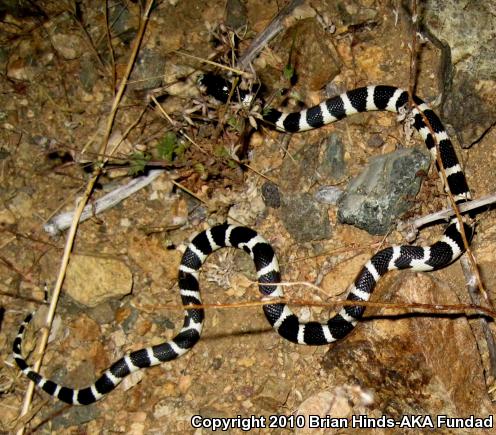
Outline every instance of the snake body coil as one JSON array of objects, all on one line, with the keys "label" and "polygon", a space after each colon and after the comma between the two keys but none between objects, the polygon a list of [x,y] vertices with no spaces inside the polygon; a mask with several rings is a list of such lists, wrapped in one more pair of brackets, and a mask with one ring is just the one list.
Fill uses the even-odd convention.
[{"label": "snake body coil", "polygon": [[[95,383],[86,388],[76,389],[61,386],[35,372],[26,362],[21,353],[23,335],[32,315],[27,316],[20,328],[13,346],[14,359],[24,374],[47,393],[67,403],[85,405],[97,401],[116,387],[124,377],[137,370],[173,360],[190,350],[200,338],[204,316],[203,309],[190,309],[185,311],[184,323],[180,332],[170,341],[127,354],[105,371]],[[252,258],[256,268],[260,292],[266,297],[278,298],[283,296],[277,259],[271,245],[253,229],[230,225],[226,223],[211,228],[198,234],[191,242],[184,253],[179,270],[179,287],[183,305],[201,304],[198,276],[202,264],[211,253],[223,247],[233,247],[245,250]],[[392,246],[378,252],[365,264],[348,290],[347,301],[368,301],[377,282],[387,271],[407,268],[417,271],[430,271],[446,266],[458,258],[465,249],[457,220],[451,220],[439,241],[427,247],[407,246]],[[264,115],[264,120],[281,131],[298,132],[320,127],[359,112],[383,110],[397,113],[408,104],[408,95],[406,91],[390,86],[379,85],[358,88],[329,99],[314,107],[293,113],[285,113],[272,109]],[[263,306],[266,318],[275,330],[283,337],[295,343],[310,345],[324,345],[345,337],[355,326],[363,314],[365,308],[361,306],[347,306],[325,323],[313,322],[302,323],[283,302]],[[447,186],[458,203],[470,200],[471,196],[463,173],[448,135],[436,114],[419,97],[414,97],[416,107],[411,110],[415,126],[435,160],[438,150],[447,178]],[[225,101],[230,90],[229,84],[213,75],[205,75],[202,81],[203,86],[217,99]],[[472,228],[464,223],[464,229],[469,241],[472,234]],[[435,136],[435,141],[423,118],[428,120]],[[249,98],[249,94],[242,94],[241,99]]]}]

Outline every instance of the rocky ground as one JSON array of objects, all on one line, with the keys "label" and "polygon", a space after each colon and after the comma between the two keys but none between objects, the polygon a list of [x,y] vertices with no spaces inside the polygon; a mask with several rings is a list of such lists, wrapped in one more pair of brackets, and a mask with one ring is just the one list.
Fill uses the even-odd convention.
[{"label": "rocky ground", "polygon": [[[400,220],[441,210],[447,203],[437,174],[425,161],[421,139],[405,130],[392,114],[364,113],[315,131],[289,137],[262,127],[253,132],[241,108],[219,106],[200,93],[194,81],[199,72],[215,68],[185,54],[232,64],[233,55],[242,55],[256,35],[264,30],[283,5],[275,1],[169,1],[156,2],[113,131],[112,143],[123,140],[96,187],[92,202],[150,167],[165,169],[156,180],[115,207],[81,224],[41,372],[68,386],[85,386],[122,354],[172,338],[182,324],[183,310],[166,308],[179,303],[176,275],[182,251],[197,232],[226,219],[256,228],[272,243],[279,256],[284,281],[318,284],[320,290],[300,285],[285,287],[289,299],[328,302],[339,300],[361,266],[379,247],[406,242],[395,226]],[[135,373],[101,402],[85,407],[69,407],[36,390],[28,418],[18,419],[28,382],[15,368],[10,351],[19,324],[28,312],[40,308],[45,286],[54,288],[67,232],[51,237],[43,228],[55,214],[73,209],[95,163],[114,95],[127,63],[139,24],[139,4],[123,1],[111,3],[106,16],[103,2],[89,0],[72,4],[43,2],[24,10],[15,2],[1,6],[0,186],[0,302],[2,317],[0,327],[0,431],[11,434],[25,424],[26,433],[210,433],[209,429],[192,428],[191,417],[265,417],[282,415],[270,433],[320,433],[324,430],[289,427],[296,415],[391,417],[400,421],[404,415],[482,417],[495,414],[489,390],[494,381],[480,319],[461,315],[413,314],[400,310],[370,309],[353,334],[334,345],[315,348],[290,344],[271,330],[259,306],[207,310],[203,337],[193,350],[179,360]],[[378,82],[408,88],[410,80],[411,15],[400,0],[314,1],[305,3],[284,22],[284,29],[252,63],[266,98],[275,96],[274,105],[309,105],[348,89]],[[494,193],[496,182],[495,36],[496,10],[493,2],[441,1],[426,3],[416,93],[434,106],[448,127],[475,198]],[[460,261],[445,269],[427,274],[392,272],[379,283],[372,300],[391,303],[470,304]],[[201,283],[205,302],[229,304],[258,300],[252,261],[243,252],[224,250],[212,256],[203,268]],[[472,245],[489,297],[494,300],[496,213],[486,209],[477,216],[477,233]],[[345,197],[358,178],[370,189],[362,200],[381,200],[381,213],[348,221]],[[295,308],[303,319],[327,319],[333,308]],[[416,243],[425,244],[440,236],[440,225],[423,230]],[[25,354],[35,347],[35,333],[26,338]],[[394,190],[400,172],[404,177],[404,190]],[[170,118],[166,119],[151,100],[153,95]],[[467,433],[442,427],[437,433]],[[396,428],[394,433],[414,433],[406,428]],[[345,433],[333,428],[324,433]]]}]

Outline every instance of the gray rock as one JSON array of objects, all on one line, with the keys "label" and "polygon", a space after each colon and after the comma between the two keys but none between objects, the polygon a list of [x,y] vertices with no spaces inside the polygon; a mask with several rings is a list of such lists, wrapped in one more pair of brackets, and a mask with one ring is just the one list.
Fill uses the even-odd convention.
[{"label": "gray rock", "polygon": [[[65,412],[60,415],[56,415],[53,419],[50,415],[51,427],[52,430],[62,430],[65,428],[72,426],[78,426],[96,419],[100,416],[100,412],[96,404],[94,404],[87,406],[73,406],[63,411]],[[53,409],[52,411],[51,410],[53,416]]]},{"label": "gray rock", "polygon": [[91,55],[87,54],[82,56],[81,61],[81,68],[79,72],[79,77],[81,84],[86,92],[91,93],[94,85],[99,78],[98,69],[95,65],[94,59]]},{"label": "gray rock", "polygon": [[301,147],[297,152],[293,154],[293,159],[288,158],[284,159],[281,170],[279,185],[284,194],[294,192],[294,193],[305,192],[311,189],[314,184],[319,180],[319,168],[321,164],[319,161],[319,148],[317,144],[313,143],[309,143]]},{"label": "gray rock", "polygon": [[91,318],[100,325],[107,324],[111,323],[115,318],[115,313],[109,301],[104,302],[94,307],[90,308],[87,312],[90,318]]},{"label": "gray rock", "polygon": [[[459,136],[462,148],[468,148],[478,142],[493,125],[496,117],[496,109],[494,105],[494,101],[485,100],[483,96],[480,88],[478,89],[477,82],[472,74],[464,73],[456,73],[452,91],[448,97],[444,106],[445,119],[454,127]],[[496,94],[496,80],[491,84],[491,90],[487,88],[488,93],[492,95]],[[496,69],[494,73],[496,77]],[[496,47],[494,49],[496,53]]]},{"label": "gray rock", "polygon": [[430,159],[426,153],[416,149],[403,149],[395,152],[380,156],[374,158],[363,172],[351,181],[338,202],[338,218],[340,222],[354,225],[373,234],[385,234],[392,226],[395,220],[403,213],[407,211],[410,205],[409,198],[414,198],[420,188],[421,178],[416,175],[420,170],[427,171]]},{"label": "gray rock", "polygon": [[384,140],[380,134],[378,134],[374,133],[373,135],[372,133],[367,141],[367,146],[371,147],[372,148],[379,148],[383,146],[384,144]]},{"label": "gray rock", "polygon": [[302,243],[315,240],[320,240],[329,238],[331,234],[331,230],[328,218],[327,208],[317,203],[309,193],[302,194],[285,197],[282,203],[281,211],[281,215],[284,225],[287,230],[298,243]]},{"label": "gray rock", "polygon": [[315,193],[314,197],[319,203],[326,204],[334,205],[337,203],[343,192],[340,188],[333,186],[321,186]]},{"label": "gray rock", "polygon": [[247,25],[248,20],[247,15],[247,10],[246,6],[243,1],[239,0],[228,0],[226,6],[226,17],[225,24],[229,27],[233,29],[238,29],[243,27]]},{"label": "gray rock", "polygon": [[279,208],[281,204],[281,195],[278,188],[276,184],[269,182],[265,182],[262,186],[261,190],[262,196],[264,202],[267,207]]},{"label": "gray rock", "polygon": [[168,317],[164,316],[156,316],[152,319],[154,323],[158,325],[161,331],[162,330],[168,329],[173,330],[175,329],[175,324]]},{"label": "gray rock", "polygon": [[160,86],[162,82],[162,76],[164,72],[165,64],[165,59],[163,54],[156,51],[144,48],[146,49],[141,49],[131,75],[128,87],[134,90],[143,90],[152,89]]},{"label": "gray rock", "polygon": [[449,48],[450,57],[443,72],[445,76],[439,78],[446,81],[444,87],[448,94],[442,108],[444,112],[443,118],[454,126],[460,134],[462,146],[467,147],[478,141],[493,124],[496,113],[496,108],[494,104],[494,93],[496,89],[496,58],[494,54],[496,50],[496,5],[494,0],[473,1],[465,0],[429,0],[426,4],[425,16],[427,29],[439,40],[446,43]]},{"label": "gray rock", "polygon": [[139,312],[135,307],[131,306],[130,307],[131,312],[130,314],[122,323],[121,325],[123,330],[126,334],[130,332],[134,327],[138,318],[139,314]]},{"label": "gray rock", "polygon": [[73,60],[78,58],[82,56],[86,50],[86,46],[80,36],[76,34],[69,34],[59,33],[51,36],[51,42],[54,48],[60,56],[64,59],[69,60]]},{"label": "gray rock", "polygon": [[331,133],[326,140],[324,155],[324,161],[323,161],[319,172],[323,175],[328,177],[332,180],[339,181],[345,174],[346,166],[344,158],[344,145],[339,134]]},{"label": "gray rock", "polygon": [[112,24],[112,30],[125,45],[131,44],[135,37],[138,29],[135,25],[132,14],[126,4],[123,2],[118,1],[109,6],[109,20]]}]

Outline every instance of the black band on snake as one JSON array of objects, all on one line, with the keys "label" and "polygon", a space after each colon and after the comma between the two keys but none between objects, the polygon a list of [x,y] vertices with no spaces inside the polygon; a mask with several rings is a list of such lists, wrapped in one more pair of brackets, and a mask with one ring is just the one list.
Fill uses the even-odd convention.
[{"label": "black band on snake", "polygon": [[[90,404],[102,398],[119,384],[125,376],[137,370],[173,360],[189,351],[200,338],[204,316],[203,309],[186,309],[184,323],[180,332],[170,341],[127,354],[105,371],[95,383],[86,388],[76,389],[60,386],[34,371],[23,358],[21,350],[24,332],[33,315],[27,316],[20,328],[13,346],[14,358],[22,372],[47,393],[69,404]],[[209,254],[223,247],[233,247],[245,250],[254,261],[261,294],[267,298],[279,298],[283,296],[282,286],[272,285],[281,282],[277,258],[270,244],[253,229],[223,223],[202,232],[193,239],[183,255],[179,272],[179,287],[183,305],[202,304],[199,288],[199,270]],[[415,271],[429,271],[444,267],[456,260],[465,250],[458,223],[455,218],[448,225],[439,241],[428,247],[406,246],[392,246],[378,252],[365,264],[348,290],[347,301],[368,301],[377,282],[387,271],[410,268]],[[314,107],[293,113],[285,113],[272,109],[264,114],[263,119],[278,130],[288,132],[299,132],[323,126],[359,112],[372,111],[383,111],[398,112],[408,104],[408,92],[391,86],[378,85],[355,89],[329,99]],[[304,323],[282,302],[263,306],[264,314],[271,325],[281,336],[295,343],[309,345],[324,345],[343,338],[353,329],[364,313],[364,306],[347,306],[325,323],[312,322]],[[471,197],[466,181],[449,137],[437,115],[419,97],[413,97],[418,108],[411,108],[415,126],[435,160],[438,148],[447,179],[449,190],[458,203],[469,201]],[[230,84],[215,76],[208,74],[203,77],[202,84],[212,96],[225,101],[230,90]],[[472,236],[472,228],[464,223],[465,233],[469,242]],[[433,127],[434,139],[419,110]],[[237,94],[241,99],[250,98],[249,94]]]}]

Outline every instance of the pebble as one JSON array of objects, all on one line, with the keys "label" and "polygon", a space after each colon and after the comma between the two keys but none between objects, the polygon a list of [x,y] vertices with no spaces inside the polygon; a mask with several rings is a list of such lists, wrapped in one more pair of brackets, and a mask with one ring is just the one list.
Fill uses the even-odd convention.
[{"label": "pebble", "polygon": [[77,34],[67,34],[59,33],[51,36],[51,41],[55,49],[61,57],[67,60],[73,60],[80,57],[86,50],[86,45]]},{"label": "pebble", "polygon": [[264,202],[267,207],[278,208],[281,206],[281,195],[277,185],[271,182],[266,182],[262,185],[261,192]]},{"label": "pebble", "polygon": [[238,29],[246,25],[248,20],[247,15],[247,8],[244,2],[240,0],[228,0],[225,8],[226,10],[226,17],[225,24],[229,27],[233,29]]},{"label": "pebble", "polygon": [[384,141],[381,135],[379,134],[371,134],[368,140],[367,141],[367,145],[372,148],[380,148],[384,143]]},{"label": "pebble", "polygon": [[114,259],[73,254],[67,272],[64,284],[64,288],[67,294],[71,296],[74,300],[85,306],[94,307],[112,298],[119,298],[130,293],[132,289],[133,279],[131,272],[125,263],[119,260]]},{"label": "pebble", "polygon": [[68,428],[63,432],[68,433],[76,433],[68,430],[71,426],[77,427],[98,418],[101,414],[98,408],[94,405],[82,406],[76,406],[68,407],[63,414],[56,413],[50,420],[50,427],[52,431],[63,430],[62,428]]},{"label": "pebble", "polygon": [[320,186],[314,195],[315,200],[323,204],[335,205],[337,203],[343,192],[340,188],[333,186]]},{"label": "pebble", "polygon": [[290,393],[291,389],[290,384],[281,381],[279,377],[270,376],[265,381],[260,392],[253,401],[256,405],[268,411],[272,412],[280,408],[281,405],[285,403]]},{"label": "pebble", "polygon": [[146,48],[142,48],[139,53],[129,81],[128,87],[133,90],[142,90],[151,89],[159,87],[162,82],[162,76],[165,65],[165,58],[162,53]]},{"label": "pebble", "polygon": [[104,302],[93,307],[88,310],[88,315],[100,325],[107,324],[111,323],[115,318],[114,314],[114,310],[109,302]]},{"label": "pebble", "polygon": [[333,133],[326,137],[324,155],[324,160],[320,166],[319,171],[322,175],[326,175],[330,180],[339,181],[346,174],[346,166],[344,158],[344,153],[345,147],[340,135]]},{"label": "pebble", "polygon": [[33,201],[30,195],[23,191],[19,191],[10,202],[9,207],[10,211],[17,217],[22,218],[28,218],[32,216],[33,212]]}]

